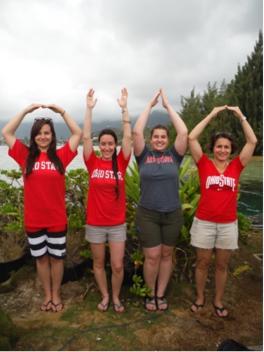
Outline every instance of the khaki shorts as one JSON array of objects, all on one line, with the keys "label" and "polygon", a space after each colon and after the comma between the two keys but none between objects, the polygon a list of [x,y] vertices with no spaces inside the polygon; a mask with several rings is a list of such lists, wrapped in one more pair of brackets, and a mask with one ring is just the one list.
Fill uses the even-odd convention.
[{"label": "khaki shorts", "polygon": [[122,242],[126,241],[126,223],[124,224],[113,226],[98,226],[88,225],[88,223],[85,227],[85,238],[88,242],[93,243],[104,243],[108,241],[109,242]]},{"label": "khaki shorts", "polygon": [[218,223],[201,220],[195,217],[194,218],[190,231],[191,235],[191,245],[195,247],[206,249],[218,248],[221,249],[228,249],[233,250],[238,248],[238,224],[237,220],[233,222],[229,223]]},{"label": "khaki shorts", "polygon": [[174,211],[165,213],[147,209],[143,207],[138,206],[136,214],[136,224],[138,236],[141,244],[143,248],[150,248],[155,247],[161,244],[169,246],[176,246],[179,234],[183,221],[182,210],[179,208]]}]

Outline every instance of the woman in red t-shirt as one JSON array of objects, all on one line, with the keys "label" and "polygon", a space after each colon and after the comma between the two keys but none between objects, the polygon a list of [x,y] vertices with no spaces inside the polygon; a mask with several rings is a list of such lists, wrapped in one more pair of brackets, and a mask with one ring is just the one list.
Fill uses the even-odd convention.
[{"label": "woman in red t-shirt", "polygon": [[[32,104],[20,112],[6,124],[2,131],[3,136],[10,149],[9,154],[21,166],[24,183],[24,224],[28,239],[31,254],[36,260],[37,273],[44,289],[44,300],[40,308],[43,311],[52,311],[57,312],[63,309],[60,293],[61,284],[63,276],[63,259],[66,253],[66,240],[67,222],[65,200],[65,170],[67,166],[77,153],[77,148],[82,134],[81,130],[67,112],[60,107],[55,105]],[[29,147],[16,138],[15,133],[25,116],[40,108],[48,108],[62,116],[71,133],[69,140],[63,147],[56,149],[56,136],[52,120],[48,118],[37,118],[32,126]]]},{"label": "woman in red t-shirt", "polygon": [[[215,312],[217,316],[223,318],[228,316],[228,311],[222,303],[227,276],[227,270],[232,250],[238,248],[237,203],[237,196],[239,177],[242,170],[246,166],[253,154],[257,141],[256,137],[246,118],[242,113],[238,107],[226,106],[216,107],[193,129],[189,135],[189,145],[192,156],[197,165],[199,173],[201,195],[193,223],[191,229],[191,243],[196,249],[197,256],[195,273],[197,297],[191,307],[191,312],[198,312],[204,307],[205,301],[204,291],[207,278],[208,270],[214,248],[215,248],[215,294],[213,302]],[[219,132],[212,136],[211,144],[210,148],[213,153],[213,158],[209,159],[203,152],[201,146],[198,141],[199,136],[210,122],[220,113],[226,110],[231,111],[240,122],[245,136],[246,143],[238,156],[231,160],[230,157],[234,150],[234,145],[232,136],[226,132]]]},{"label": "woman in red t-shirt", "polygon": [[123,262],[125,249],[126,231],[125,214],[126,210],[125,195],[125,174],[129,161],[131,153],[131,126],[127,106],[127,91],[124,87],[121,92],[121,96],[118,103],[122,111],[123,137],[121,149],[118,154],[116,150],[117,144],[117,137],[113,130],[109,129],[102,130],[98,138],[101,155],[99,158],[93,149],[91,128],[92,116],[92,111],[97,101],[94,97],[94,90],[90,89],[87,95],[83,135],[84,160],[89,173],[89,186],[86,217],[86,239],[90,242],[93,258],[93,268],[95,276],[102,298],[96,307],[103,312],[108,309],[110,301],[105,269],[105,244],[108,239],[111,259],[112,279],[112,294],[113,308],[115,312],[120,313],[124,312],[124,307],[119,297],[124,274]]}]

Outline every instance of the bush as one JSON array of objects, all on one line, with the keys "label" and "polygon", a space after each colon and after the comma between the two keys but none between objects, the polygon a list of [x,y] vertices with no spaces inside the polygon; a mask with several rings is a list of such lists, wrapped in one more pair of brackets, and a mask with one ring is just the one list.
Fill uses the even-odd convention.
[{"label": "bush", "polygon": [[[179,194],[182,206],[184,221],[175,251],[175,261],[178,260],[174,270],[174,276],[177,281],[185,279],[189,281],[193,281],[193,266],[195,259],[195,254],[193,249],[190,245],[190,230],[195,212],[197,207],[200,196],[199,176],[196,168],[194,165],[191,157],[187,156],[184,159],[181,165],[179,173],[179,181],[180,183]],[[127,243],[128,254],[136,267],[138,263],[143,264],[143,257],[140,261],[132,259],[137,256],[135,254],[140,252],[140,247],[137,238],[135,222],[135,214],[140,195],[140,183],[138,169],[135,161],[128,169],[126,176],[127,213],[128,238]],[[245,240],[246,236],[245,231],[248,231],[251,226],[250,222],[244,214],[239,213],[238,216],[239,228],[243,239]],[[137,289],[133,292],[145,292],[139,289],[141,283],[138,279],[134,282]]]},{"label": "bush", "polygon": [[[175,251],[175,257],[177,257],[177,264],[174,271],[174,277],[178,280],[186,279],[192,281],[192,268],[195,256],[192,248],[190,245],[190,229],[195,211],[200,197],[199,188],[199,182],[197,170],[192,164],[192,159],[189,157],[185,157],[182,163],[179,174],[180,188],[179,193],[183,211],[184,221]],[[1,256],[1,251],[7,252],[7,248],[14,248],[16,246],[23,250],[25,246],[25,237],[23,227],[23,189],[21,181],[21,172],[13,170],[9,171],[4,170],[0,172],[7,180],[0,180],[0,231],[2,243],[0,243],[0,258]],[[81,257],[90,257],[90,254],[87,243],[84,239],[84,234],[86,207],[88,184],[88,176],[87,171],[81,168],[70,171],[66,173],[66,205],[68,217],[68,234],[67,243],[68,259],[73,262],[78,262]],[[143,295],[147,292],[138,276],[144,260],[138,239],[135,223],[135,215],[140,195],[140,182],[138,170],[136,162],[129,166],[126,175],[126,202],[127,232],[128,236],[126,248],[125,262],[127,266],[132,266],[132,271],[130,270],[129,274],[134,285],[134,293],[139,293]],[[249,230],[251,225],[245,216],[239,213],[239,226],[244,239],[246,238],[245,231]]]},{"label": "bush", "polygon": [[0,262],[5,262],[14,260],[19,258],[23,255],[26,245],[23,227],[23,189],[21,179],[21,172],[14,170],[6,171],[8,170],[1,170],[0,174],[3,175],[4,179],[0,179]]}]

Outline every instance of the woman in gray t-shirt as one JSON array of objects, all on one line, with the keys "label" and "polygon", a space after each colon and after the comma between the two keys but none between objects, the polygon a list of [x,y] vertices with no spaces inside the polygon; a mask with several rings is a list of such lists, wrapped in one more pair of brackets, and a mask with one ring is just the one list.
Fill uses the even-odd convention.
[{"label": "woman in gray t-shirt", "polygon": [[[134,153],[139,167],[141,196],[136,216],[136,222],[139,239],[143,248],[145,258],[144,265],[144,278],[147,285],[151,291],[151,295],[145,299],[145,307],[147,311],[165,310],[169,307],[164,295],[172,270],[172,258],[173,252],[182,223],[182,214],[178,191],[179,187],[178,174],[179,167],[187,147],[187,141],[188,131],[183,121],[177,113],[173,109],[163,91],[159,90],[148,104],[143,112],[138,119],[133,130],[134,148]],[[150,139],[151,149],[146,146],[144,136],[144,129],[147,123],[152,107],[158,103],[159,97],[161,97],[163,107],[167,110],[168,114],[177,134],[174,144],[172,148],[168,148],[169,140],[169,132],[166,126],[160,125],[155,126],[152,130]]]}]

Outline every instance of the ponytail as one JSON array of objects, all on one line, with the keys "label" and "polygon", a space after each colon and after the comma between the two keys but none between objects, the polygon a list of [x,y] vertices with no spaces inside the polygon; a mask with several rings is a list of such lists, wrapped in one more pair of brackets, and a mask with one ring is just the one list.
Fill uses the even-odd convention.
[{"label": "ponytail", "polygon": [[112,167],[114,174],[116,182],[115,191],[116,195],[116,199],[118,199],[120,194],[119,190],[118,175],[118,171],[117,156],[116,147],[113,155],[112,158]]}]

